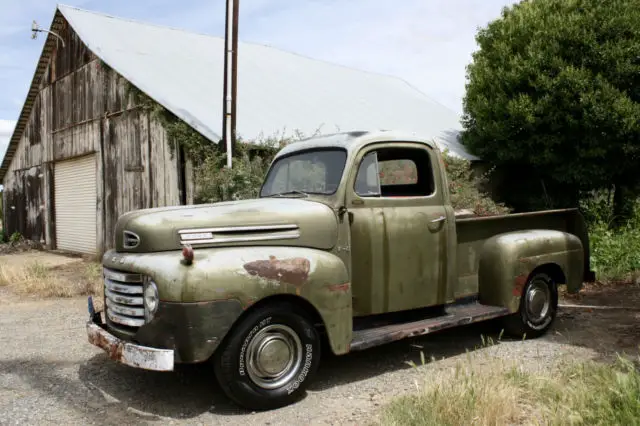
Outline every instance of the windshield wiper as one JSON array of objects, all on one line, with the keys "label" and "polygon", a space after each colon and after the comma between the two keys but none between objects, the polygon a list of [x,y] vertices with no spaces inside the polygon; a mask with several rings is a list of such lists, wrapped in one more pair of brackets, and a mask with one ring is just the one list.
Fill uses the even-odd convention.
[{"label": "windshield wiper", "polygon": [[271,194],[266,197],[281,197],[287,195],[295,194],[300,195],[304,197],[310,196],[306,193],[302,191],[296,190],[291,190],[289,191],[285,191],[272,194]]}]

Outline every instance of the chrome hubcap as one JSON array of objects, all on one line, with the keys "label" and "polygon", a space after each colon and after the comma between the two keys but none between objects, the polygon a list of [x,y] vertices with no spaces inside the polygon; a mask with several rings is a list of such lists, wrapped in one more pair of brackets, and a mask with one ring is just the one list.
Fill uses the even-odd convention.
[{"label": "chrome hubcap", "polygon": [[299,368],[302,361],[302,344],[297,334],[289,327],[282,325],[271,325],[264,328],[253,337],[247,348],[247,372],[252,381],[257,385],[266,389],[273,389],[281,386],[290,380]]},{"label": "chrome hubcap", "polygon": [[547,317],[549,313],[551,301],[551,294],[549,288],[545,282],[541,281],[533,281],[529,287],[525,298],[526,302],[527,314],[531,322],[538,323],[544,321]]}]

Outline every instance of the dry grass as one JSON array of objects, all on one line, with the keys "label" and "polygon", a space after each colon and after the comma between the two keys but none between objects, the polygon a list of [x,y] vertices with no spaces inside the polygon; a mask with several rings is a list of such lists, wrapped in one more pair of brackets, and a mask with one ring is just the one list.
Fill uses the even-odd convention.
[{"label": "dry grass", "polygon": [[469,364],[468,365],[458,364],[453,371],[445,370],[428,375],[428,386],[416,394],[396,399],[383,410],[382,425],[482,425],[519,424],[523,420],[524,412],[519,406],[519,398],[515,385],[497,374],[492,374],[492,367]]},{"label": "dry grass", "polygon": [[0,264],[0,286],[6,287],[14,293],[20,295],[44,298],[61,297],[70,297],[92,295],[102,297],[101,265],[94,262],[77,261],[62,265],[51,267],[37,261],[30,261],[23,263],[8,263]]},{"label": "dry grass", "polygon": [[417,394],[397,399],[384,408],[380,422],[385,425],[459,425],[627,425],[640,424],[640,373],[634,363],[625,358],[620,358],[613,365],[586,361],[560,364],[554,368],[538,371],[527,371],[514,362],[510,363],[496,359],[485,365],[475,365],[471,362],[458,365],[453,372],[445,372],[428,377],[428,386]]}]

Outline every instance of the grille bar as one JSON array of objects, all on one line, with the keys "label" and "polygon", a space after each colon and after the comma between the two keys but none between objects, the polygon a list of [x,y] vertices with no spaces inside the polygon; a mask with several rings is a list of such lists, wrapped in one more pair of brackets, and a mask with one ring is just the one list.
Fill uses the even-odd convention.
[{"label": "grille bar", "polygon": [[127,294],[143,294],[143,284],[137,285],[124,285],[111,280],[107,278],[105,280],[105,285],[108,290],[112,292],[115,292]]},{"label": "grille bar", "polygon": [[109,279],[113,281],[117,281],[125,283],[143,283],[143,278],[144,278],[142,274],[122,272],[113,270],[104,267],[104,276]]},{"label": "grille bar", "polygon": [[132,273],[104,268],[105,299],[107,319],[112,323],[127,327],[130,331],[134,331],[139,327],[145,324],[145,313],[143,301],[144,283],[144,275],[137,273]]},{"label": "grille bar", "polygon": [[109,309],[115,313],[135,317],[144,317],[144,308],[142,308],[127,306],[111,302],[109,305]]},{"label": "grille bar", "polygon": [[112,292],[108,290],[105,290],[105,293],[108,299],[113,302],[133,306],[143,306],[143,297],[136,297],[128,296]]}]

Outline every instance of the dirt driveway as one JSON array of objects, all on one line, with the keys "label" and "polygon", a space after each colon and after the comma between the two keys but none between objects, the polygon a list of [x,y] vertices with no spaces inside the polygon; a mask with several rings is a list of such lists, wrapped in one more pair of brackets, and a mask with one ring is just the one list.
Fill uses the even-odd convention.
[{"label": "dirt driveway", "polygon": [[[85,298],[0,303],[0,424],[138,424],[142,423],[179,424],[294,424],[363,424],[391,397],[412,391],[434,371],[451,367],[456,361],[467,357],[467,349],[479,363],[486,357],[496,356],[544,366],[561,358],[610,358],[615,351],[637,351],[640,340],[639,312],[625,309],[608,310],[562,309],[555,329],[544,338],[528,341],[505,341],[487,348],[477,349],[482,343],[481,334],[497,337],[499,330],[494,323],[479,324],[407,341],[403,341],[342,357],[325,356],[316,380],[306,398],[295,405],[271,412],[251,413],[240,410],[225,398],[215,384],[215,379],[207,366],[192,366],[173,373],[146,372],[114,364],[100,351],[87,342],[84,324],[87,317]],[[623,288],[589,290],[578,301],[570,300],[565,303],[601,304],[640,307],[639,288],[627,286]],[[434,357],[438,360],[416,368],[408,366],[407,360],[420,364],[420,350],[429,358]]]}]

